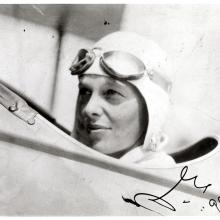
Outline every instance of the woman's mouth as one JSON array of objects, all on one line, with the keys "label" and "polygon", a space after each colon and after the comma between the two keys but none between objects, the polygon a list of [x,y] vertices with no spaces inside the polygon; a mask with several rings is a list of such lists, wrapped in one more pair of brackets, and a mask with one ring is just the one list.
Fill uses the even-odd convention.
[{"label": "woman's mouth", "polygon": [[106,130],[111,129],[107,127],[99,124],[89,124],[85,127],[87,127],[87,131],[90,132],[94,132]]}]

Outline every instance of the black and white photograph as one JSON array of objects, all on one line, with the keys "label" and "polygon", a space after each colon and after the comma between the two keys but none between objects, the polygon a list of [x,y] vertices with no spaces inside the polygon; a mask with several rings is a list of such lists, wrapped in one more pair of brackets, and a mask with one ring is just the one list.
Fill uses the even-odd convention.
[{"label": "black and white photograph", "polygon": [[220,153],[219,149],[220,127],[220,4],[152,4],[125,3],[113,4],[107,3],[29,4],[0,4],[0,190],[0,216],[43,216],[218,216],[220,212]]}]

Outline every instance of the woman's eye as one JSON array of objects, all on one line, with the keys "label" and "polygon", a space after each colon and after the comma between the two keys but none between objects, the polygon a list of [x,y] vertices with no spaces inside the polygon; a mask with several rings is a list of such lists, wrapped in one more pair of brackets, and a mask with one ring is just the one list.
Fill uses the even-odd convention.
[{"label": "woman's eye", "polygon": [[122,97],[124,96],[120,93],[114,90],[110,89],[108,90],[103,94],[108,98],[113,98]]},{"label": "woman's eye", "polygon": [[91,95],[91,91],[89,89],[85,88],[80,88],[79,91],[79,95],[82,96],[90,96]]}]

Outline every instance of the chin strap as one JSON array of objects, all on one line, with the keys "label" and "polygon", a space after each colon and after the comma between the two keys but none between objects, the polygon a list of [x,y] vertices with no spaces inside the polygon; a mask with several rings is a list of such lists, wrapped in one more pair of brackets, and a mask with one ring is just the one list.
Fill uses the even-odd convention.
[{"label": "chin strap", "polygon": [[30,125],[33,125],[35,122],[35,118],[37,114],[37,112],[28,106],[28,105],[25,100],[24,100],[1,83],[0,84],[0,104],[2,105],[11,112],[19,118],[24,121]]},{"label": "chin strap", "polygon": [[159,135],[156,136],[154,135],[153,134],[150,140],[150,142],[147,148],[149,150],[155,152],[162,150],[167,144],[168,143],[168,139],[169,139],[167,135],[161,132],[160,131]]}]

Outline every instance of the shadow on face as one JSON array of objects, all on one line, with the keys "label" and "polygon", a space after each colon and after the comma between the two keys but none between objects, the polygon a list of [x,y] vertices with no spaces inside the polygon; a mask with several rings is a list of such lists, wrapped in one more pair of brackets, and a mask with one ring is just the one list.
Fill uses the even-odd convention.
[{"label": "shadow on face", "polygon": [[76,117],[76,121],[74,131],[74,137],[82,143],[102,153],[118,158],[134,147],[142,144],[146,133],[148,121],[148,117],[146,105],[144,100],[136,88],[127,82],[116,80],[109,77],[92,74],[85,74],[79,78],[79,93],[77,102]]}]

